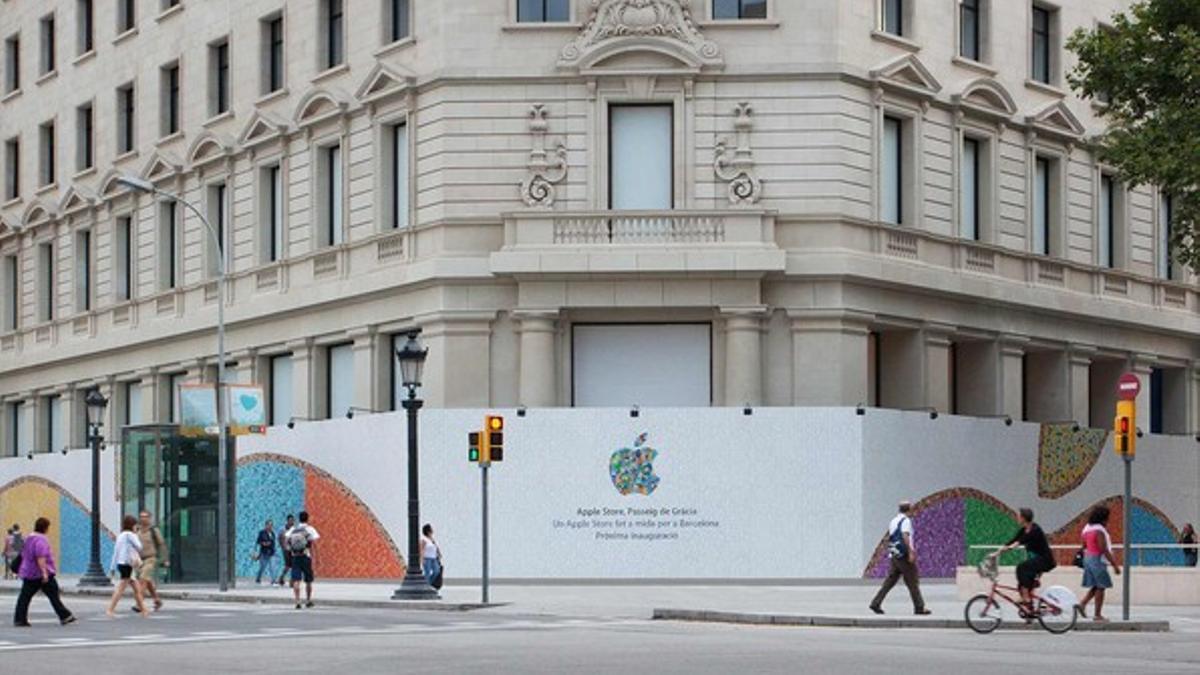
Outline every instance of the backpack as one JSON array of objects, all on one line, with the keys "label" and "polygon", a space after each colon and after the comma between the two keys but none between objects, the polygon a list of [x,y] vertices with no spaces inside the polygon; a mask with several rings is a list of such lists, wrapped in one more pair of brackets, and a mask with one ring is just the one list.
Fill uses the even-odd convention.
[{"label": "backpack", "polygon": [[12,552],[19,555],[23,551],[24,539],[20,533],[14,533],[11,538],[10,547]]},{"label": "backpack", "polygon": [[888,537],[889,545],[888,549],[890,557],[894,559],[906,559],[908,556],[908,547],[904,540],[903,530],[903,526],[908,517],[905,517],[899,521],[894,531],[890,532]]},{"label": "backpack", "polygon": [[294,555],[303,555],[308,549],[311,539],[308,529],[305,525],[300,524],[295,526],[287,535],[287,540],[288,550]]}]

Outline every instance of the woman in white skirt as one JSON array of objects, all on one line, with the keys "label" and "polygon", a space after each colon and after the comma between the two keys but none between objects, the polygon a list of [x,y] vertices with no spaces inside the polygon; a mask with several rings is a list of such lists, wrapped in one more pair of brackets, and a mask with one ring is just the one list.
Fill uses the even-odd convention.
[{"label": "woman in white skirt", "polygon": [[1079,607],[1081,615],[1086,616],[1086,607],[1094,598],[1095,606],[1093,621],[1104,622],[1108,620],[1102,613],[1106,591],[1113,583],[1107,568],[1106,561],[1112,565],[1118,575],[1120,570],[1112,553],[1110,538],[1105,526],[1110,516],[1109,508],[1102,506],[1096,506],[1089,515],[1088,522],[1082,532],[1084,560],[1083,565],[1083,587],[1088,589]]},{"label": "woman in white skirt", "polygon": [[115,541],[112,561],[110,565],[110,572],[114,570],[120,574],[120,579],[113,593],[109,606],[106,611],[108,616],[114,616],[116,607],[127,586],[132,586],[135,597],[137,611],[144,617],[149,614],[144,604],[141,586],[137,580],[132,578],[134,570],[140,567],[142,545],[140,540],[133,530],[138,521],[133,515],[126,515],[122,522],[122,531]]}]

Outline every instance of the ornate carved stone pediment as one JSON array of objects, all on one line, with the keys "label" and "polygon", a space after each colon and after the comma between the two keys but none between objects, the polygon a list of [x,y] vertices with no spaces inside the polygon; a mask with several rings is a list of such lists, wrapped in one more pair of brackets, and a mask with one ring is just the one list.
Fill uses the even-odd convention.
[{"label": "ornate carved stone pediment", "polygon": [[997,81],[986,78],[980,78],[970,81],[963,87],[961,92],[951,96],[952,103],[957,107],[979,116],[997,119],[1006,119],[1017,113],[1017,107],[1010,93]]},{"label": "ornate carved stone pediment", "polygon": [[696,71],[722,68],[724,64],[720,48],[702,34],[696,24],[692,11],[693,0],[591,0],[588,18],[579,35],[562,49],[558,64],[561,69],[587,71],[599,68],[629,72]]},{"label": "ornate carved stone pediment", "polygon": [[915,55],[904,55],[871,70],[870,75],[880,86],[904,94],[910,95],[918,98],[931,99],[941,90],[942,86],[924,64]]},{"label": "ornate carved stone pediment", "polygon": [[1055,101],[1026,116],[1026,124],[1034,130],[1043,134],[1062,137],[1071,140],[1082,139],[1086,131],[1082,123],[1062,101]]}]

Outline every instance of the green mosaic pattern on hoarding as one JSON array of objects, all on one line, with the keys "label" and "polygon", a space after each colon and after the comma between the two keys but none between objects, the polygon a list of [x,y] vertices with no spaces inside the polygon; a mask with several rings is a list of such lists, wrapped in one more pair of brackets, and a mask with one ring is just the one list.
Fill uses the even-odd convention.
[{"label": "green mosaic pattern on hoarding", "polygon": [[[966,501],[965,517],[966,525],[966,565],[977,566],[990,551],[982,549],[971,549],[975,545],[994,545],[1006,543],[1018,529],[1018,521],[1009,513],[981,500],[968,497]],[[1006,553],[999,560],[1002,566],[1017,565],[1025,559],[1025,552],[1019,550]]]}]

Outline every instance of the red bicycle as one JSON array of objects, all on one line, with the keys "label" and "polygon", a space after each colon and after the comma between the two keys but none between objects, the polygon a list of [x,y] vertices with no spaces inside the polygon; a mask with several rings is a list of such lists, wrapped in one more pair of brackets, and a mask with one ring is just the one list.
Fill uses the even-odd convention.
[{"label": "red bicycle", "polygon": [[[964,612],[966,622],[971,629],[980,634],[990,633],[997,629],[1005,619],[1006,612],[1011,615],[1015,611],[1016,616],[1028,623],[1035,619],[1046,630],[1054,634],[1063,634],[1075,628],[1077,617],[1077,598],[1071,590],[1062,586],[1052,586],[1039,592],[1036,586],[1031,595],[1032,606],[1027,605],[1021,600],[1018,587],[999,584],[998,559],[989,556],[978,567],[979,574],[992,582],[990,593],[977,594],[967,602]],[[1000,604],[1002,599],[1007,605]]]}]

